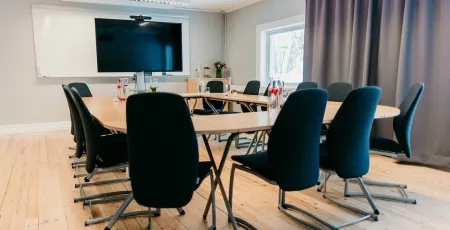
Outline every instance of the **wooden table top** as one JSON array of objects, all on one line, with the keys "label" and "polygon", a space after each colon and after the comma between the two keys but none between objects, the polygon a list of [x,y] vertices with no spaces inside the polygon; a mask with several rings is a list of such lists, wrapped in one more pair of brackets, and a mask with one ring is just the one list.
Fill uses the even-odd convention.
[{"label": "wooden table top", "polygon": [[[277,115],[273,115],[266,112],[255,112],[253,113],[244,113],[220,115],[202,116],[196,116],[192,117],[195,129],[197,134],[211,134],[234,133],[241,133],[255,131],[270,130],[276,119]],[[87,107],[93,116],[105,127],[112,130],[116,130],[122,132],[126,132],[126,101],[114,102],[113,97],[88,97],[83,99]],[[380,119],[394,117],[400,114],[400,110],[396,108],[387,106],[378,106],[375,117],[375,119]],[[340,102],[328,102],[323,123],[328,125],[332,121],[341,104]],[[201,98],[206,95],[192,94],[180,94],[188,98]]]},{"label": "wooden table top", "polygon": [[180,95],[187,99],[198,98],[203,98],[214,99],[223,101],[234,102],[244,102],[251,103],[259,105],[266,105],[268,102],[268,97],[264,96],[248,95],[238,94],[236,97],[228,96],[222,93],[211,93],[207,94],[203,93],[182,93]]}]

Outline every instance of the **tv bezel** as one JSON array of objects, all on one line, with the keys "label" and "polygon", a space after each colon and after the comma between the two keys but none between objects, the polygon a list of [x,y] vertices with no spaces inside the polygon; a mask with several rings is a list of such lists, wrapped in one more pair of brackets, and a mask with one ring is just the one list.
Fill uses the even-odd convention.
[{"label": "tv bezel", "polygon": [[151,70],[129,71],[113,72],[105,71],[99,71],[98,49],[97,30],[97,26],[96,22],[98,19],[102,20],[121,21],[127,21],[139,23],[143,23],[141,21],[122,19],[101,18],[94,18],[96,47],[96,53],[97,69],[98,73],[136,73],[140,72],[149,73],[183,73],[184,71],[184,58],[183,45],[184,47],[183,40],[183,23],[179,22],[169,22],[151,21],[147,21],[149,22],[165,24],[176,24],[180,25],[180,31],[181,37],[180,35],[181,45],[180,51],[181,57],[181,69],[179,70]]}]

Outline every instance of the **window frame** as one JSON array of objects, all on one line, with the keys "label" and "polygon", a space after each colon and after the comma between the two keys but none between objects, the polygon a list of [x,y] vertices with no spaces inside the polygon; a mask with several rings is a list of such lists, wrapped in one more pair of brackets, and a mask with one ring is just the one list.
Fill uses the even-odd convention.
[{"label": "window frame", "polygon": [[[301,14],[293,17],[283,19],[262,24],[256,26],[256,73],[255,80],[259,80],[261,83],[261,87],[265,89],[269,82],[267,71],[268,71],[267,59],[268,49],[271,43],[267,43],[267,39],[268,33],[273,32],[288,30],[297,27],[305,27],[305,15]],[[290,84],[286,84],[286,87],[291,88],[296,88],[298,84],[288,83]]]},{"label": "window frame", "polygon": [[[265,71],[265,75],[264,77],[266,82],[269,82],[270,76],[270,72],[271,64],[270,66],[271,48],[271,40],[273,35],[275,35],[300,30],[304,30],[305,28],[305,24],[303,23],[297,23],[299,24],[295,24],[279,28],[268,30],[265,31],[266,35],[266,39],[265,44],[266,42],[265,53],[265,60],[266,58],[265,65],[266,69]],[[298,82],[292,83],[293,82],[287,83],[286,84],[288,85],[292,85],[301,83],[304,79],[302,75],[302,80]]]}]

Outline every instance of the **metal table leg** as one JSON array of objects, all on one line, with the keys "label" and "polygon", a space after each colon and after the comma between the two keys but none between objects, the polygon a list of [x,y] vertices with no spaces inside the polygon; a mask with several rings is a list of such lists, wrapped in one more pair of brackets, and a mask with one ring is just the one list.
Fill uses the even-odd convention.
[{"label": "metal table leg", "polygon": [[[206,135],[202,135],[203,140],[207,150],[210,160],[214,163],[213,166],[214,172],[216,176],[214,184],[215,188],[219,185],[220,190],[228,212],[229,219],[232,223],[233,229],[238,230],[237,222],[234,216],[228,199],[222,182],[220,177],[222,172],[232,143],[234,138],[239,134],[234,133],[229,136],[218,168],[216,162],[213,155]],[[203,216],[203,218],[206,218],[208,214],[212,199],[210,194]]]},{"label": "metal table leg", "polygon": [[219,115],[219,113],[216,109],[210,102],[208,98],[205,98],[205,100],[208,105],[213,111],[216,115]]}]

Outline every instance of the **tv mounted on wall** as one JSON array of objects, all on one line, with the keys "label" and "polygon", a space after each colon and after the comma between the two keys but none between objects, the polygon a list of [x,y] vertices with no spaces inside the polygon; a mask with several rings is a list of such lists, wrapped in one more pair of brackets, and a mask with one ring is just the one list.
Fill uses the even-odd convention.
[{"label": "tv mounted on wall", "polygon": [[97,57],[98,72],[183,72],[182,38],[182,23],[172,23],[145,21],[103,19],[95,18]]}]

